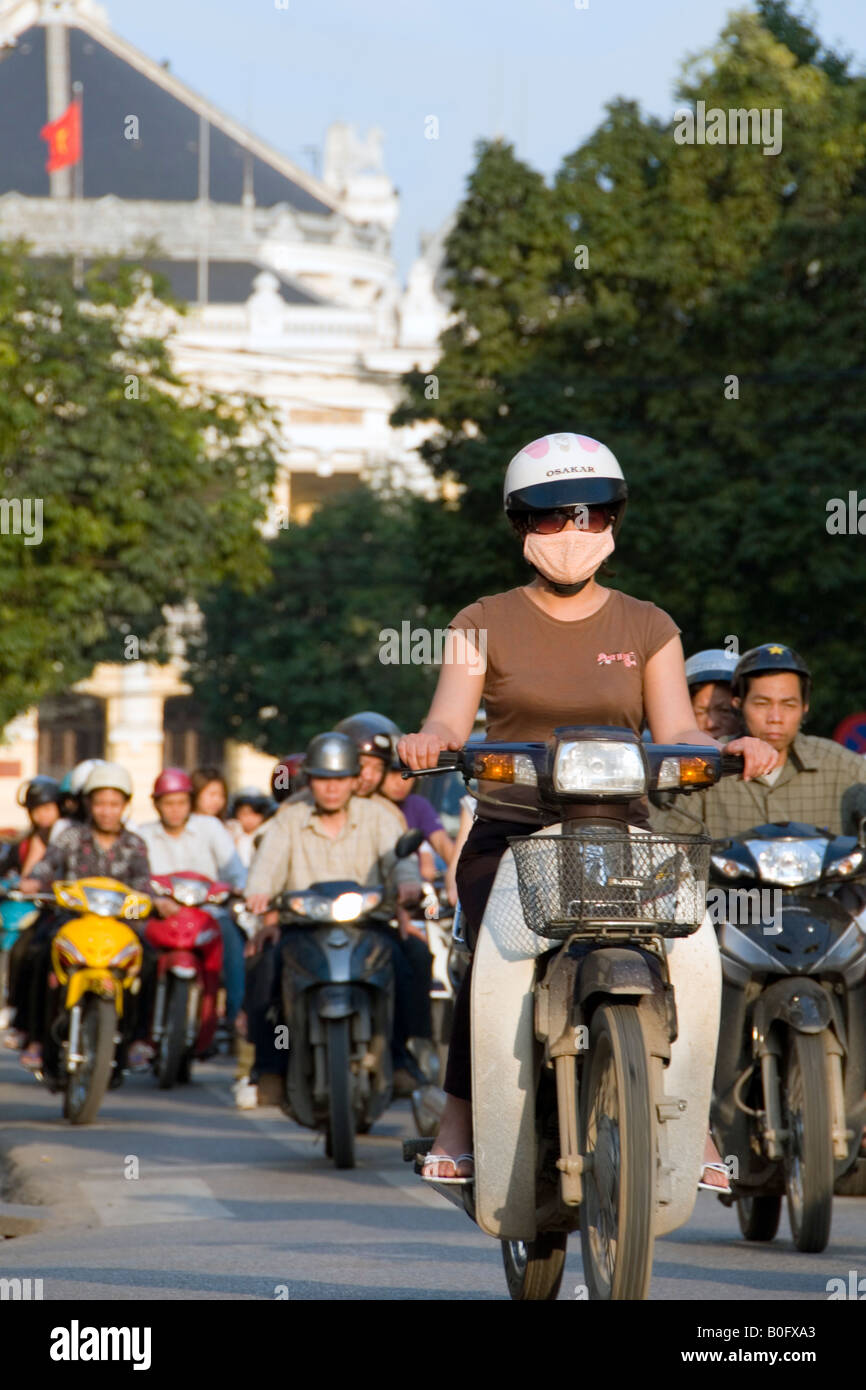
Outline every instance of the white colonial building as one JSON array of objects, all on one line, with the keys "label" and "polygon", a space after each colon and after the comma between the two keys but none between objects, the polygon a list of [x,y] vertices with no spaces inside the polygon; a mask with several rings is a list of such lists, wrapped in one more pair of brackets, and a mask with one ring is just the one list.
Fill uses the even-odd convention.
[{"label": "white colonial building", "polygon": [[[403,371],[432,368],[448,311],[440,280],[444,229],[426,243],[403,289],[391,253],[391,233],[398,214],[398,196],[384,168],[382,131],[372,130],[362,139],[350,125],[334,124],[327,130],[321,179],[303,170],[110,30],[104,7],[88,0],[0,0],[0,130],[16,134],[0,143],[0,239],[25,237],[37,256],[72,255],[81,268],[106,254],[161,271],[191,310],[177,322],[173,351],[179,373],[225,392],[244,391],[265,397],[281,414],[283,449],[271,523],[303,522],[320,502],[358,477],[389,475],[401,484],[427,492],[433,485],[416,451],[424,430],[389,426]],[[14,794],[20,780],[38,771],[56,774],[81,757],[100,754],[128,764],[137,785],[135,814],[145,814],[150,783],[163,763],[218,760],[235,783],[263,780],[271,761],[237,745],[206,746],[182,674],[182,659],[162,668],[134,660],[100,667],[73,691],[23,715],[7,730],[0,754],[0,827],[17,823]],[[64,112],[74,95],[82,102],[83,161],[48,175],[41,127]]]}]

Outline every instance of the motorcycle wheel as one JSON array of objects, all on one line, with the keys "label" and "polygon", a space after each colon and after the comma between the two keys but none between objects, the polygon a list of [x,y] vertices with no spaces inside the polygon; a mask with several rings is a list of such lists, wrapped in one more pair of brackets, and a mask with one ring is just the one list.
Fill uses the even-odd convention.
[{"label": "motorcycle wheel", "polygon": [[783,1116],[789,1133],[783,1161],[789,1218],[795,1246],[802,1252],[821,1252],[828,1243],[831,1225],[834,1178],[834,1162],[832,1144],[832,1125],[824,1036],[792,1032],[789,1037],[783,1086]]},{"label": "motorcycle wheel", "polygon": [[155,1065],[159,1089],[168,1089],[174,1086],[179,1079],[186,1048],[186,1033],[190,983],[174,977],[169,985],[164,1018],[164,1030],[161,1036]]},{"label": "motorcycle wheel", "polygon": [[580,1227],[584,1272],[590,1300],[642,1300],[648,1296],[654,1247],[656,1137],[647,1054],[639,1015],[632,1005],[602,1005],[593,1016],[588,1053],[580,1088],[581,1151],[592,1156],[592,1164],[584,1179],[584,1198],[580,1207]]},{"label": "motorcycle wheel", "polygon": [[349,1018],[328,1019],[327,1052],[329,1095],[329,1118],[326,1150],[338,1169],[354,1168],[355,1164],[355,1119],[352,1105]]},{"label": "motorcycle wheel", "polygon": [[511,1299],[517,1301],[551,1301],[557,1298],[564,1270],[568,1232],[542,1232],[532,1242],[512,1241],[501,1241],[501,1247],[508,1289]]},{"label": "motorcycle wheel", "polygon": [[80,1046],[84,1059],[75,1072],[68,1075],[64,1097],[64,1116],[71,1124],[89,1124],[95,1119],[111,1078],[114,1065],[117,1019],[114,1001],[87,995],[81,1005],[82,1013],[80,1033]]},{"label": "motorcycle wheel", "polygon": [[776,1236],[780,1220],[782,1201],[781,1195],[759,1195],[761,1196],[739,1198],[736,1205],[740,1229],[744,1239],[751,1241],[770,1241]]}]

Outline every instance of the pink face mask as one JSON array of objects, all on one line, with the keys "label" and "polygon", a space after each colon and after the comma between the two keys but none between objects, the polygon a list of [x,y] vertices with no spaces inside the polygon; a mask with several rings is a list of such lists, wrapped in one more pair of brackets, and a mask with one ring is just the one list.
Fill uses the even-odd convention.
[{"label": "pink face mask", "polygon": [[524,557],[546,578],[554,583],[568,585],[577,583],[593,574],[615,547],[612,528],[608,527],[602,532],[590,532],[582,529],[566,530],[550,535],[529,532],[524,541]]}]

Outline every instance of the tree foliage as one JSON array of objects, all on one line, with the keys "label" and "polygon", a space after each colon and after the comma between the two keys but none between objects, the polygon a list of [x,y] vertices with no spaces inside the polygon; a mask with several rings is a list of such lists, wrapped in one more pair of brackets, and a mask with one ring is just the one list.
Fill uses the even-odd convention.
[{"label": "tree foliage", "polygon": [[[136,635],[144,651],[164,625],[162,606],[200,597],[225,578],[248,588],[266,577],[266,553],[258,531],[275,473],[270,414],[254,399],[231,399],[181,383],[171,367],[169,348],[172,312],[134,271],[104,266],[91,271],[81,292],[75,290],[70,265],[29,260],[25,246],[0,246],[0,449],[5,507],[0,547],[0,616],[5,634],[0,661],[0,725],[47,693],[59,691],[88,674],[97,658],[122,659],[124,632]],[[29,503],[32,522],[41,508],[41,537],[16,534],[16,501]]]},{"label": "tree foliage", "polygon": [[712,51],[687,61],[677,95],[684,106],[780,110],[783,148],[770,156],[757,144],[677,144],[672,126],[644,116],[634,102],[616,100],[590,139],[565,158],[550,188],[504,144],[483,145],[447,248],[456,321],[443,340],[438,401],[424,400],[421,378],[410,373],[397,421],[433,419],[437,430],[422,450],[437,476],[459,484],[460,499],[429,506],[424,593],[452,611],[482,594],[518,583],[526,570],[501,516],[501,484],[506,462],[523,443],[542,434],[569,429],[604,439],[619,457],[630,484],[629,509],[614,558],[618,585],[673,612],[689,648],[780,639],[800,649],[816,672],[814,726],[828,733],[841,715],[866,703],[857,596],[866,582],[865,534],[828,534],[828,503],[860,487],[866,533],[864,305],[866,86],[782,4],[764,4],[763,15],[733,15]]},{"label": "tree foliage", "polygon": [[387,649],[386,630],[408,630],[404,654],[411,657],[413,630],[434,628],[444,615],[425,608],[418,594],[416,555],[422,542],[415,499],[358,485],[317,510],[308,523],[283,530],[268,546],[272,577],[264,590],[248,596],[231,584],[224,585],[202,604],[205,622],[199,649],[191,651],[189,676],[213,733],[246,741],[275,755],[303,748],[311,737],[361,709],[374,709],[396,720],[404,728],[416,727],[426,710],[435,677],[434,667],[406,661],[384,664],[380,657]]}]

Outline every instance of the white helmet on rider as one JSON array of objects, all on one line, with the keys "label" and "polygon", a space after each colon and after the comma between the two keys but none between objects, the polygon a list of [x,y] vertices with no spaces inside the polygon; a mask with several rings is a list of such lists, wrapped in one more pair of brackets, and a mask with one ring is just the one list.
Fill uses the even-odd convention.
[{"label": "white helmet on rider", "polygon": [[694,654],[685,661],[685,670],[687,683],[690,688],[709,683],[731,683],[739,658],[737,654],[724,649],[707,649]]},{"label": "white helmet on rider", "polygon": [[571,433],[558,433],[544,436],[527,444],[511,459],[506,474],[504,488],[504,508],[510,519],[518,522],[522,513],[580,504],[593,505],[609,504],[613,515],[613,535],[617,534],[624,513],[628,491],[622,471],[615,456],[603,443],[588,436]]},{"label": "white helmet on rider", "polygon": [[98,790],[110,789],[119,791],[127,800],[132,797],[133,790],[131,778],[127,770],[120,765],[115,763],[100,761],[91,771],[83,787],[83,795],[87,796]]}]

